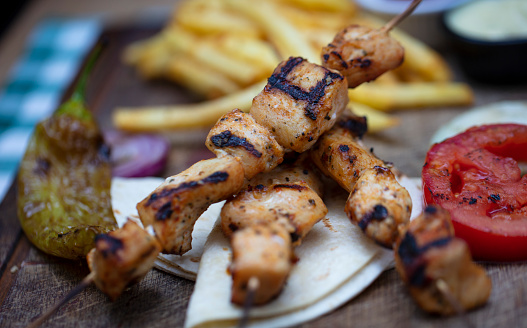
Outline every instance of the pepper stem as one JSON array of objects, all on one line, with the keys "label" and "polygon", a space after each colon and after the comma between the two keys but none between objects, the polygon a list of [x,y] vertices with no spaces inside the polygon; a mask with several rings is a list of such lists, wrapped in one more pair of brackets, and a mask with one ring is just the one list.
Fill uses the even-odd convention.
[{"label": "pepper stem", "polygon": [[87,61],[76,84],[71,97],[60,106],[55,113],[55,115],[60,115],[67,114],[72,115],[81,120],[91,120],[92,118],[90,111],[86,108],[85,101],[85,93],[87,81],[95,64],[99,58],[103,48],[99,42],[95,47]]}]

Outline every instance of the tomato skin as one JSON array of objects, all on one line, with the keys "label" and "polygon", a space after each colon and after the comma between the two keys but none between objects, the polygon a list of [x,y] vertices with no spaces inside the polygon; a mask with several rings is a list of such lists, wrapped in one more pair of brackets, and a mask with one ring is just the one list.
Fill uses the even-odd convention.
[{"label": "tomato skin", "polygon": [[436,204],[450,211],[456,236],[465,240],[468,244],[475,259],[490,261],[510,261],[527,260],[527,175],[522,177],[516,160],[525,161],[527,157],[527,126],[515,124],[496,124],[472,128],[454,137],[432,146],[427,155],[422,173],[425,204]]}]

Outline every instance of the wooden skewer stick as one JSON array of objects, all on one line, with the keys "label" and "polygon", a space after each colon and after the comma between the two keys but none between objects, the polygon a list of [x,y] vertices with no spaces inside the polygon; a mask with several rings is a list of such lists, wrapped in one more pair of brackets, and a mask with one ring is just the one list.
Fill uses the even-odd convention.
[{"label": "wooden skewer stick", "polygon": [[412,13],[421,2],[423,0],[413,0],[411,4],[409,5],[405,11],[399,14],[390,20],[387,24],[383,26],[380,30],[386,33],[387,33]]},{"label": "wooden skewer stick", "polygon": [[440,293],[444,296],[447,301],[453,308],[456,313],[462,317],[466,324],[470,328],[475,328],[474,326],[468,319],[464,314],[467,313],[463,307],[456,297],[452,293],[447,283],[444,280],[440,279],[436,281],[436,286]]},{"label": "wooden skewer stick", "polygon": [[34,321],[27,326],[27,328],[35,328],[39,326],[43,323],[52,315],[63,305],[70,301],[70,300],[76,296],[93,282],[95,276],[95,272],[92,272],[84,278],[78,285],[67,294],[57,303]]},{"label": "wooden skewer stick", "polygon": [[255,295],[256,292],[259,287],[260,283],[257,277],[251,277],[248,282],[247,289],[247,294],[244,303],[242,316],[239,322],[238,328],[245,328],[247,325],[249,321],[249,314],[252,307]]}]

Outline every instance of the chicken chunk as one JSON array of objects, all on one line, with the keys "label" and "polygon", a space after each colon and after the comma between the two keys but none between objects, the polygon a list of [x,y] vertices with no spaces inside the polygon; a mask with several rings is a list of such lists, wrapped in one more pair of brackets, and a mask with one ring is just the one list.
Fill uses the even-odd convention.
[{"label": "chicken chunk", "polygon": [[259,287],[254,291],[259,305],[271,300],[281,289],[292,267],[291,261],[292,247],[297,246],[314,225],[327,214],[327,209],[318,192],[321,192],[322,184],[306,160],[306,156],[302,156],[294,162],[282,164],[272,172],[260,174],[246,183],[241,192],[227,201],[221,212],[221,224],[224,234],[230,238],[234,256],[231,270],[233,280],[232,301],[240,304],[246,297],[248,280],[253,276],[258,279]]},{"label": "chicken chunk", "polygon": [[323,135],[315,146],[310,151],[311,158],[321,171],[333,179],[346,190],[350,192],[345,208],[345,212],[352,222],[356,224],[371,238],[384,247],[391,248],[398,235],[399,228],[407,223],[411,214],[412,204],[410,196],[407,190],[399,184],[391,170],[371,152],[364,149],[356,136],[364,131],[362,126],[363,122],[360,118],[345,114],[330,131]]},{"label": "chicken chunk", "polygon": [[[431,313],[447,315],[474,308],[485,304],[490,295],[492,284],[484,269],[473,262],[466,242],[454,236],[454,230],[450,218],[449,212],[439,207],[428,206],[420,216],[410,222],[397,242],[395,249],[395,258],[396,268],[402,279],[408,286],[411,295],[420,307],[424,310]],[[443,288],[447,289],[446,294]]]},{"label": "chicken chunk", "polygon": [[316,223],[324,217],[328,211],[321,197],[321,182],[314,172],[308,168],[307,163],[303,162],[307,165],[289,164],[283,165],[271,172],[259,175],[246,183],[241,192],[227,201],[221,212],[221,222],[224,233],[229,237],[237,230],[256,224],[262,224],[272,222],[277,222],[283,225],[290,234],[294,246],[299,245],[304,237]]},{"label": "chicken chunk", "polygon": [[263,91],[254,98],[250,112],[257,122],[271,131],[280,145],[297,152],[302,152],[310,148],[324,132],[330,129],[336,121],[337,117],[344,109],[348,103],[347,84],[345,79],[340,73],[309,62],[299,57],[292,57],[279,64],[269,79],[267,84]]},{"label": "chicken chunk", "polygon": [[204,211],[212,204],[226,199],[237,193],[242,188],[244,181],[244,169],[239,159],[231,156],[222,157],[199,161],[186,170],[177,175],[168,178],[146,198],[137,204],[138,213],[144,226],[152,225],[165,253],[182,255],[191,249],[192,233],[195,222]]},{"label": "chicken chunk", "polygon": [[363,83],[371,81],[387,71],[391,70],[401,65],[404,59],[404,48],[383,29],[375,29],[364,26],[356,25],[350,25],[337,33],[332,42],[322,49],[322,66],[338,71],[346,78],[349,88],[354,88]]},{"label": "chicken chunk", "polygon": [[364,169],[379,166],[385,166],[384,162],[376,157],[362,146],[360,141],[357,136],[361,136],[366,129],[364,121],[358,117],[347,115],[340,118],[332,129],[323,135],[315,146],[310,151],[311,159],[323,173],[337,182],[341,187],[350,193]]},{"label": "chicken chunk", "polygon": [[207,137],[206,144],[209,150],[220,156],[226,154],[239,158],[244,168],[245,176],[248,180],[260,172],[268,172],[274,168],[282,162],[284,154],[284,149],[276,141],[274,137],[268,129],[258,124],[250,114],[245,113],[237,108],[221,117],[216,124],[210,131]]},{"label": "chicken chunk", "polygon": [[405,226],[410,218],[412,206],[411,198],[407,190],[398,183],[394,175],[390,169],[382,166],[375,166],[372,168],[368,168],[362,171],[358,180],[351,191],[345,206],[345,211],[348,217],[363,230],[365,234],[381,245],[391,249],[399,234],[399,229]]},{"label": "chicken chunk", "polygon": [[277,223],[271,223],[267,224],[256,224],[237,231],[232,236],[231,243],[233,250],[233,258],[230,270],[233,280],[231,302],[242,305],[247,297],[249,280],[255,277],[258,281],[258,287],[254,292],[254,296],[253,303],[257,305],[266,303],[278,295],[282,289],[293,265],[293,256],[290,235],[283,226]]},{"label": "chicken chunk", "polygon": [[140,281],[153,266],[155,260],[162,248],[157,239],[149,234],[133,221],[128,221],[123,227],[107,234],[98,235],[95,240],[95,247],[87,255],[87,259],[90,270],[95,273],[94,282],[98,288],[106,294],[113,300],[117,299],[124,289]]}]

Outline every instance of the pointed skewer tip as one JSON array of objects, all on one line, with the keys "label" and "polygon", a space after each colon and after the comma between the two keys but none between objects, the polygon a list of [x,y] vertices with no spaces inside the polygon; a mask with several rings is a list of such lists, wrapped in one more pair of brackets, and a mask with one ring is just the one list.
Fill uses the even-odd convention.
[{"label": "pointed skewer tip", "polygon": [[246,327],[249,320],[249,314],[252,307],[255,295],[256,292],[260,285],[259,279],[253,276],[249,280],[247,284],[247,293],[243,308],[243,312],[239,322],[238,328],[244,328]]},{"label": "pointed skewer tip", "polygon": [[92,272],[84,278],[80,283],[67,294],[58,302],[51,308],[49,309],[28,325],[27,328],[34,328],[38,327],[43,323],[51,316],[62,306],[68,302],[76,296],[93,282],[95,276],[95,272]]}]

